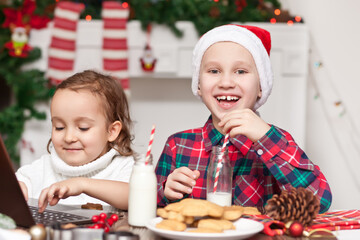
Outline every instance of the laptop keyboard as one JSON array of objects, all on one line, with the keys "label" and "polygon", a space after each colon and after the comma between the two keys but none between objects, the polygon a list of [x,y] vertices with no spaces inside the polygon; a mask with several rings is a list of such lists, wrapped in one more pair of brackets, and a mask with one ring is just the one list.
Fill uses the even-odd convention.
[{"label": "laptop keyboard", "polygon": [[31,212],[35,222],[37,223],[41,223],[45,225],[50,225],[54,223],[60,223],[79,222],[89,220],[89,218],[82,216],[77,215],[68,213],[55,211],[46,209],[43,213],[38,213],[38,208],[33,206],[29,206]]}]

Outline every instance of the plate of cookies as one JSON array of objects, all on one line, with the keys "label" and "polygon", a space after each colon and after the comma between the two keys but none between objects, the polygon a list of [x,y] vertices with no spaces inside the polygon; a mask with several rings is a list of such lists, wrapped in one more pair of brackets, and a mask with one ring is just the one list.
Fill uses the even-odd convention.
[{"label": "plate of cookies", "polygon": [[252,207],[233,206],[223,207],[205,200],[188,198],[176,203],[172,203],[163,208],[157,208],[157,214],[159,217],[150,220],[146,227],[157,235],[172,239],[218,239],[220,238],[228,240],[237,239],[245,239],[263,230],[263,224],[254,220],[241,217],[245,215],[256,215],[261,213],[256,208]]}]

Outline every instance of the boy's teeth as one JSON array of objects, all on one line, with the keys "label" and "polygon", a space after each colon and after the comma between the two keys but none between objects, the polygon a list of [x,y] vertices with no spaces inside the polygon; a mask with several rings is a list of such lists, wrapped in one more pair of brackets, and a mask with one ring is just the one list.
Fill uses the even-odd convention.
[{"label": "boy's teeth", "polygon": [[218,96],[217,99],[218,101],[223,100],[231,101],[234,100],[238,100],[239,98],[235,96]]}]

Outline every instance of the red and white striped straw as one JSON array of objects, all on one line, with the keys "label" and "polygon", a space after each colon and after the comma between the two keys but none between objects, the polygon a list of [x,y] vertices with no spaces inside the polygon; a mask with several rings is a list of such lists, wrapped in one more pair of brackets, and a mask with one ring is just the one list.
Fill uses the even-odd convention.
[{"label": "red and white striped straw", "polygon": [[223,145],[222,146],[220,155],[218,159],[217,167],[215,176],[214,185],[214,192],[216,192],[218,183],[219,175],[220,170],[222,166],[221,161],[222,163],[222,159],[226,148],[226,146],[229,140],[229,134],[228,132],[225,136]]},{"label": "red and white striped straw", "polygon": [[148,164],[151,152],[151,150],[153,142],[155,130],[155,125],[153,125],[152,128],[150,136],[150,138],[147,151],[145,161],[146,166]]}]

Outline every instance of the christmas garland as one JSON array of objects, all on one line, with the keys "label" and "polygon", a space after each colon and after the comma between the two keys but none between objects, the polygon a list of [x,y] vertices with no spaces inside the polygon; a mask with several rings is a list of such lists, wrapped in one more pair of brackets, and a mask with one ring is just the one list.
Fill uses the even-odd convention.
[{"label": "christmas garland", "polygon": [[271,18],[275,17],[273,9],[280,8],[280,4],[278,0],[192,0],[135,0],[129,1],[131,8],[130,15],[130,19],[136,19],[140,21],[144,30],[151,23],[165,24],[169,26],[177,36],[181,36],[182,32],[176,28],[175,23],[178,21],[192,21],[200,36],[212,28],[217,26],[234,22],[269,22]]},{"label": "christmas garland", "polygon": [[[3,24],[0,28],[0,81],[5,81],[11,90],[14,101],[12,105],[0,110],[0,132],[3,137],[11,158],[15,163],[19,164],[18,144],[24,129],[25,122],[31,118],[46,119],[45,113],[35,110],[35,104],[40,101],[46,101],[52,96],[53,90],[49,85],[44,73],[36,69],[24,70],[26,64],[37,60],[42,56],[39,48],[32,48],[25,43],[18,47],[19,43],[12,39],[16,27],[10,25],[20,21],[25,33],[30,28],[38,28],[45,27],[47,22],[53,18],[53,13],[56,3],[62,0],[14,0],[10,1],[0,0],[0,24]],[[216,26],[233,22],[269,22],[271,18],[280,21],[288,21],[291,17],[282,18],[274,14],[274,9],[280,8],[279,0],[155,0],[130,0],[118,2],[127,3],[130,8],[129,20],[135,19],[140,21],[144,30],[152,23],[163,24],[167,25],[179,38],[183,33],[174,25],[178,21],[192,21],[197,29],[199,36]],[[76,0],[76,2],[85,4],[85,9],[82,13],[80,18],[101,19],[102,0]]]}]

